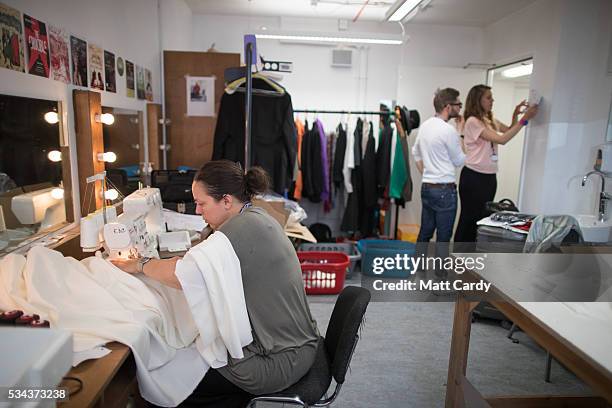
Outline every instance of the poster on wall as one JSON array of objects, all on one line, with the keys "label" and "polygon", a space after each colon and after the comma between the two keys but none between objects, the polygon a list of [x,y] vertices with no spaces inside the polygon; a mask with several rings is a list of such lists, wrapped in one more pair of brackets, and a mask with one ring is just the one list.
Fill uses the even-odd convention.
[{"label": "poster on wall", "polygon": [[126,92],[128,97],[134,97],[135,95],[135,78],[134,65],[131,61],[125,60],[126,80]]},{"label": "poster on wall", "polygon": [[23,43],[23,35],[20,11],[0,3],[0,22],[1,42],[0,67],[12,69],[23,73],[25,69]]},{"label": "poster on wall", "polygon": [[144,75],[144,71],[143,67],[136,65],[136,78],[137,94],[137,98],[140,99],[145,99],[145,90]]},{"label": "poster on wall", "polygon": [[152,102],[153,100],[152,78],[152,74],[149,69],[145,69],[145,92],[146,98],[147,100]]},{"label": "poster on wall", "polygon": [[104,50],[104,54],[105,84],[106,91],[116,93],[115,67],[115,55],[108,51]]},{"label": "poster on wall", "polygon": [[214,90],[215,82],[215,77],[200,77],[186,76],[187,116],[214,116],[215,110],[214,102],[215,100]]},{"label": "poster on wall", "polygon": [[49,25],[49,40],[51,60],[51,78],[58,81],[68,84],[71,84],[70,71],[68,41],[68,35],[65,29]]},{"label": "poster on wall", "polygon": [[123,76],[124,72],[124,60],[120,57],[118,57],[117,60],[117,73],[119,76]]},{"label": "poster on wall", "polygon": [[72,66],[72,76],[73,84],[79,86],[88,86],[87,65],[87,42],[71,35],[70,39]]},{"label": "poster on wall", "polygon": [[103,63],[103,52],[101,48],[95,45],[90,43],[88,45],[89,67],[89,76],[90,80],[89,85],[90,87],[95,89],[104,90],[104,82],[102,77],[102,73],[104,68]]},{"label": "poster on wall", "polygon": [[27,64],[29,73],[31,74],[48,78],[50,73],[49,48],[47,33],[46,24],[28,15],[24,14],[24,22],[26,46],[26,54],[28,58]]}]

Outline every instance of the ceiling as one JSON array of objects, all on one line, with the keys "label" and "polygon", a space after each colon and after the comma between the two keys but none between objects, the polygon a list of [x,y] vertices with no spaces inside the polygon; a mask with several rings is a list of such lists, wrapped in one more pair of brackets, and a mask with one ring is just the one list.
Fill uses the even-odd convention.
[{"label": "ceiling", "polygon": [[[329,18],[351,20],[356,17],[366,0],[185,0],[194,14],[211,14],[286,17]],[[432,0],[426,8],[417,14],[409,23],[426,24],[457,25],[480,27],[488,25],[531,4],[536,0]],[[395,0],[370,0],[360,16],[358,21],[383,21],[386,12]]]}]

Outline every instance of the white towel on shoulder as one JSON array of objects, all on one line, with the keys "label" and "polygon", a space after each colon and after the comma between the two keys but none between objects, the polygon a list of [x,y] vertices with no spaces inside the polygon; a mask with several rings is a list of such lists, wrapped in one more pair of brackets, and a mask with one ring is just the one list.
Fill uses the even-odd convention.
[{"label": "white towel on shoulder", "polygon": [[228,360],[227,354],[234,358],[244,358],[242,348],[253,342],[251,327],[246,307],[239,260],[228,238],[221,231],[217,231],[204,241],[189,250],[182,260],[177,262],[176,275],[180,282],[200,335],[196,340],[198,350],[206,362],[213,368],[218,368],[226,365]]}]

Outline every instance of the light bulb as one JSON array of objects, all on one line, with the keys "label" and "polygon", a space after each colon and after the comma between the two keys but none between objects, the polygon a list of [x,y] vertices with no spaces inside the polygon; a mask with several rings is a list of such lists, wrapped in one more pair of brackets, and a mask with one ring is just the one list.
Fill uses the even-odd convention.
[{"label": "light bulb", "polygon": [[97,157],[99,161],[107,162],[111,163],[116,161],[117,157],[115,153],[113,152],[106,152],[102,153],[98,153]]},{"label": "light bulb", "polygon": [[59,117],[58,113],[54,111],[51,111],[44,114],[44,120],[50,124],[55,124],[59,122]]},{"label": "light bulb", "polygon": [[114,123],[115,119],[113,114],[109,113],[102,113],[100,117],[101,122],[106,125],[111,125]]},{"label": "light bulb", "polygon": [[105,192],[105,199],[110,200],[115,200],[118,198],[119,194],[117,190],[115,189],[110,189],[106,191]]},{"label": "light bulb", "polygon": [[51,195],[53,198],[58,200],[63,198],[64,196],[64,189],[62,188],[55,188],[51,190]]},{"label": "light bulb", "polygon": [[50,161],[54,162],[58,162],[62,160],[62,155],[60,151],[56,150],[53,150],[49,152],[47,156]]}]

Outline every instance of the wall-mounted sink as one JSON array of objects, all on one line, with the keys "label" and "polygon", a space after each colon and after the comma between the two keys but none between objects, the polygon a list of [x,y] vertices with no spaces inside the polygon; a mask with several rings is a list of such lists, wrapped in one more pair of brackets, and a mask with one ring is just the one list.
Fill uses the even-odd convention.
[{"label": "wall-mounted sink", "polygon": [[589,242],[608,242],[612,241],[612,218],[605,221],[599,221],[597,216],[593,215],[579,215],[574,218],[576,218],[582,231],[584,241]]}]

